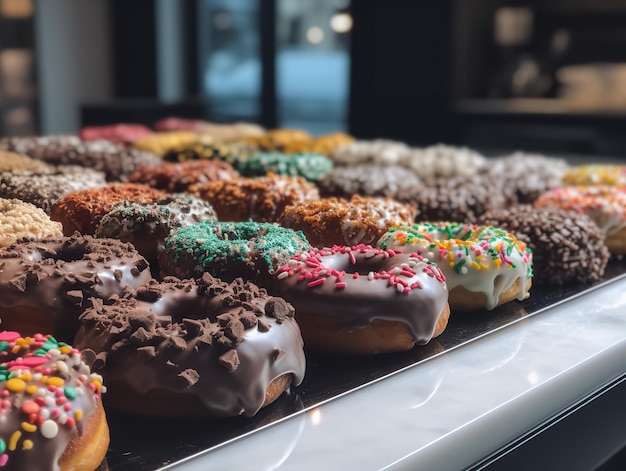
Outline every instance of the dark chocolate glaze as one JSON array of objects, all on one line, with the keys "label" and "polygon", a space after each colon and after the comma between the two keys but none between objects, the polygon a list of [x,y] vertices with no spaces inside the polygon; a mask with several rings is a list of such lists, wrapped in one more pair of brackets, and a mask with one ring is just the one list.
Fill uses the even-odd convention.
[{"label": "dark chocolate glaze", "polygon": [[78,316],[92,304],[91,297],[106,299],[113,295],[121,295],[126,287],[137,287],[147,284],[151,277],[147,261],[130,245],[113,239],[95,239],[89,236],[82,236],[77,233],[70,237],[52,238],[16,243],[0,251],[0,317],[3,329],[18,330],[26,335],[41,331],[50,333],[60,340],[71,342],[78,327]]},{"label": "dark chocolate glaze", "polygon": [[277,270],[271,292],[284,298],[294,305],[296,312],[305,312],[309,314],[336,318],[348,326],[355,328],[366,328],[376,319],[402,322],[409,327],[416,344],[426,344],[432,337],[436,324],[448,301],[448,294],[445,278],[437,266],[415,254],[404,254],[397,250],[383,250],[364,245],[351,247],[341,246],[319,250],[313,249],[295,256],[285,265]]},{"label": "dark chocolate glaze", "polygon": [[292,375],[292,384],[297,385],[303,380],[305,369],[303,343],[298,326],[294,319],[294,308],[282,299],[269,296],[265,290],[239,279],[229,284],[206,274],[199,280],[181,280],[169,277],[162,282],[152,281],[148,286],[110,304],[97,302],[81,316],[81,327],[76,337],[76,345],[92,348],[97,354],[93,368],[104,376],[109,388],[108,404],[135,414],[168,417],[204,418],[253,415],[263,406],[267,386],[275,379],[284,375]]}]

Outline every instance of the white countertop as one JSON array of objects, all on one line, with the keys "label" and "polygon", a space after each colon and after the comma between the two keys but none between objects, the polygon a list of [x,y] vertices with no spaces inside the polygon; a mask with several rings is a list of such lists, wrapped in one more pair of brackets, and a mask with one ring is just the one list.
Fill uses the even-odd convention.
[{"label": "white countertop", "polygon": [[626,279],[606,285],[459,347],[441,354],[314,408],[175,465],[175,470],[296,470],[300,471],[404,469],[445,470],[464,469],[571,406],[626,372]]}]

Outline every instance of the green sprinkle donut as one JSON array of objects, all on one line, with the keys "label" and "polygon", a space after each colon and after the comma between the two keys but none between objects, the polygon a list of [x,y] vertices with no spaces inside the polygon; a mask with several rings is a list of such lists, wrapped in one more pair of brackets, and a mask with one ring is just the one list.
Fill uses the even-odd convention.
[{"label": "green sprinkle donut", "polygon": [[268,171],[279,175],[300,176],[310,181],[316,182],[333,170],[333,162],[327,157],[320,154],[309,153],[287,154],[276,152],[258,152],[253,154],[247,159],[236,163],[235,168],[239,171],[241,175],[250,177],[267,175]]},{"label": "green sprinkle donut", "polygon": [[162,276],[172,275],[181,278],[199,278],[206,272],[225,281],[231,281],[239,277],[262,285],[265,280],[270,280],[276,269],[285,263],[291,256],[304,250],[308,250],[310,245],[302,232],[282,227],[277,224],[248,222],[232,223],[213,223],[209,221],[202,221],[198,223],[175,229],[165,241],[164,246],[159,255],[159,262]]}]

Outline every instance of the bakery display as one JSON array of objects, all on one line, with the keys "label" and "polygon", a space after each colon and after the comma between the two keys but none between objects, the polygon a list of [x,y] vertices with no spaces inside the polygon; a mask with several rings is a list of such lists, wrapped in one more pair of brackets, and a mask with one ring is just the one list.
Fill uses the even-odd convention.
[{"label": "bakery display", "polygon": [[[565,191],[562,178],[569,167],[563,160],[520,153],[490,159],[470,149],[441,145],[419,148],[388,140],[361,141],[340,132],[316,137],[297,129],[266,130],[241,123],[231,125],[170,119],[160,123],[155,131],[118,125],[97,129],[84,129],[81,135],[0,139],[0,193],[2,207],[4,246],[0,251],[0,318],[3,327],[37,340],[41,331],[79,347],[93,371],[103,376],[108,389],[104,402],[120,424],[135,416],[131,429],[155,417],[180,426],[187,419],[225,425],[235,435],[242,423],[266,424],[302,394],[307,409],[321,399],[314,387],[310,391],[305,370],[313,359],[318,380],[334,361],[355,365],[413,363],[422,352],[441,353],[459,334],[456,313],[464,316],[463,326],[485,320],[490,329],[508,321],[506,310],[531,306],[534,293],[573,283],[581,289],[604,280],[609,266],[608,236],[589,215],[539,207],[549,192]],[[357,386],[376,378],[360,370]]]}]

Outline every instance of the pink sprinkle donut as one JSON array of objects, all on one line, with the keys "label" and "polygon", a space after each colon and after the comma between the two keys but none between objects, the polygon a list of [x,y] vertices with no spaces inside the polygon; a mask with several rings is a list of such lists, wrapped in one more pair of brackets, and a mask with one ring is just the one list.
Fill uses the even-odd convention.
[{"label": "pink sprinkle donut", "polygon": [[321,249],[311,249],[296,255],[276,271],[274,293],[285,298],[296,307],[296,319],[301,328],[306,346],[320,351],[349,354],[368,354],[409,350],[417,344],[425,344],[444,331],[449,315],[448,292],[444,276],[438,267],[417,254],[405,254],[396,249],[384,250],[361,244],[354,246],[337,246]]}]

